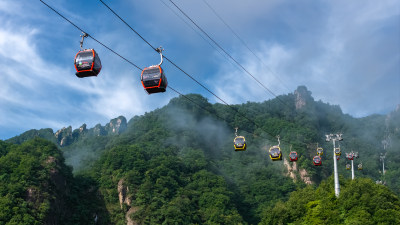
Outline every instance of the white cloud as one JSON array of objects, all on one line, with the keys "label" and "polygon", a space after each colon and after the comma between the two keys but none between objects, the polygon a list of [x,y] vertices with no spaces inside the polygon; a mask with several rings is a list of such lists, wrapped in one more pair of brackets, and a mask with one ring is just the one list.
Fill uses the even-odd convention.
[{"label": "white cloud", "polygon": [[[299,85],[306,85],[313,93],[314,98],[341,105],[344,112],[359,116],[379,112],[386,112],[400,102],[399,97],[389,98],[398,90],[399,82],[399,2],[390,0],[374,1],[293,2],[271,1],[224,1],[215,2],[208,1],[233,28],[263,60],[266,67],[244,48],[214,15],[203,2],[175,1],[186,12],[248,70],[277,95],[291,92]],[[95,47],[103,61],[103,70],[97,78],[79,79],[75,77],[72,59],[79,47],[79,31],[43,5],[38,1],[18,1],[2,0],[0,4],[0,68],[0,126],[6,129],[10,126],[20,126],[21,131],[48,126],[61,126],[103,123],[118,115],[133,116],[166,104],[175,94],[171,92],[149,96],[145,94],[139,80],[140,72],[89,38],[85,42],[85,47]],[[241,103],[247,101],[261,101],[274,97],[244,72],[224,59],[157,0],[149,1],[136,1],[129,3],[115,2],[109,3],[125,20],[154,45],[163,45],[169,58],[229,103]],[[55,1],[52,6],[101,41],[142,67],[158,62],[158,56],[144,43],[103,6],[96,7],[79,1]],[[166,62],[167,73],[171,85],[179,91],[202,93],[210,99],[210,95]],[[74,7],[77,3],[82,4],[80,8]]]},{"label": "white cloud", "polygon": [[[208,81],[209,84],[213,86],[212,89],[216,90],[216,94],[231,104],[236,104],[248,101],[263,101],[274,97],[274,95],[279,95],[287,92],[283,89],[288,85],[282,80],[287,80],[284,73],[277,73],[274,71],[282,71],[279,69],[290,61],[293,53],[289,50],[278,44],[267,45],[265,44],[260,44],[259,51],[254,53],[262,59],[262,63],[253,55],[247,52],[242,49],[241,54],[234,54],[233,58],[240,59],[240,63],[251,75],[255,77],[254,79],[247,73],[243,69],[239,69],[236,65],[229,63],[222,64],[214,79]],[[265,88],[258,83],[256,79],[267,88]]]},{"label": "white cloud", "polygon": [[[390,112],[400,101],[399,94],[395,93],[395,84],[400,85],[398,76],[400,55],[399,30],[400,25],[399,14],[399,3],[394,1],[383,1],[379,3],[372,1],[364,2],[356,1],[349,4],[345,2],[330,2],[322,14],[318,14],[313,20],[318,21],[313,24],[309,23],[311,35],[306,35],[298,30],[287,34],[294,42],[277,42],[273,45],[265,45],[258,49],[258,53],[267,65],[283,82],[278,81],[269,74],[262,77],[258,71],[262,66],[258,61],[252,57],[243,49],[235,52],[235,58],[243,61],[242,65],[261,80],[265,85],[278,94],[282,94],[284,84],[293,91],[298,85],[306,85],[313,93],[314,98],[333,104],[340,104],[344,112],[358,117],[376,113]],[[220,68],[218,73],[210,84],[215,84],[213,88],[217,90],[217,94],[229,100],[230,103],[239,103],[247,100],[260,101],[265,100],[265,94],[257,84],[242,71],[238,71],[230,63],[224,63]],[[286,23],[294,23],[298,25],[310,20],[310,18],[298,21],[293,18],[300,18],[297,12],[293,12],[292,19],[286,18]],[[382,101],[382,99],[390,99],[390,101]],[[237,57],[245,54],[247,57]]]},{"label": "white cloud", "polygon": [[74,74],[73,64],[69,64],[66,68],[62,62],[58,66],[54,61],[50,62],[41,57],[39,52],[45,49],[38,49],[36,35],[42,31],[23,27],[18,29],[0,28],[0,67],[3,68],[0,78],[0,126],[4,129],[11,127],[22,131],[34,128],[38,129],[50,126],[55,130],[72,124],[79,125],[85,123],[92,125],[101,122],[105,122],[120,115],[131,116],[140,114],[160,105],[154,103],[150,108],[142,103],[150,98],[143,90],[140,83],[125,71],[120,75],[108,69],[103,69],[100,75],[96,78],[79,79]]}]

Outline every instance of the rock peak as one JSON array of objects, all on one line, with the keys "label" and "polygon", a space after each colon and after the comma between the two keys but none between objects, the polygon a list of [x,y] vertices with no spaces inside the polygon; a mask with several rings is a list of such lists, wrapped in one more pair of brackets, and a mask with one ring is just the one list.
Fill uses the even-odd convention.
[{"label": "rock peak", "polygon": [[314,100],[311,95],[313,93],[307,89],[306,86],[299,86],[294,92],[295,98],[295,102],[296,110],[298,110],[302,108],[309,102]]}]

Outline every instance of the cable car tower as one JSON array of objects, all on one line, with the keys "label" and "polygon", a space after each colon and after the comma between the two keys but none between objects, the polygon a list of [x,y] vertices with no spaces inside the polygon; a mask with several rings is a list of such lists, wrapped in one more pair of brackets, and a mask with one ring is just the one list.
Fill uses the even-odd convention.
[{"label": "cable car tower", "polygon": [[340,191],[340,187],[338,175],[337,162],[337,158],[335,152],[336,147],[335,146],[335,142],[337,141],[341,141],[343,140],[341,132],[336,134],[329,134],[324,136],[326,136],[326,140],[327,142],[332,141],[333,143],[333,151],[334,169],[334,175],[335,193],[336,197],[339,197]]},{"label": "cable car tower", "polygon": [[381,153],[380,156],[380,160],[382,163],[382,175],[385,175],[385,169],[384,162],[386,155],[386,149],[389,144],[387,140],[383,140],[382,142],[384,151],[384,153]]},{"label": "cable car tower", "polygon": [[382,152],[380,155],[380,160],[382,163],[382,167],[383,165],[382,170],[382,174],[385,175],[385,166],[384,162],[386,155],[386,153],[383,154]]},{"label": "cable car tower", "polygon": [[[349,153],[344,153],[346,154],[346,158],[351,161],[351,167],[352,175],[352,179],[353,181],[355,177],[354,172],[354,162],[353,164],[354,159],[358,158],[359,157],[358,152],[354,152],[352,151]],[[362,164],[361,167],[362,169]]]}]

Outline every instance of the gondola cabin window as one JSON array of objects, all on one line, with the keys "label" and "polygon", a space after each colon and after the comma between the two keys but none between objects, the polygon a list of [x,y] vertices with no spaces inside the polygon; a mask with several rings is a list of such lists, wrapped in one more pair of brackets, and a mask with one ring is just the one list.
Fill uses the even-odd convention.
[{"label": "gondola cabin window", "polygon": [[81,52],[81,53],[77,55],[76,62],[77,69],[81,71],[82,70],[87,70],[91,69],[93,61],[93,54],[90,50],[90,52]]},{"label": "gondola cabin window", "polygon": [[160,66],[153,66],[146,68],[142,71],[141,78],[142,84],[144,88],[147,92],[149,94],[161,92],[165,92],[168,83],[165,75],[164,72]]}]

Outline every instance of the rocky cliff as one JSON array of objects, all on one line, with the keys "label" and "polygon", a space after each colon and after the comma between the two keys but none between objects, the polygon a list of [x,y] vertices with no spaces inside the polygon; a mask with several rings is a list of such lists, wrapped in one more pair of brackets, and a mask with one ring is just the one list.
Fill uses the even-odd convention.
[{"label": "rocky cliff", "polygon": [[290,162],[284,158],[284,166],[286,167],[287,171],[286,177],[287,176],[288,176],[294,180],[295,183],[297,179],[296,173],[297,174],[298,174],[300,178],[301,181],[308,185],[313,184],[313,183],[308,173],[305,169],[301,169],[299,170],[297,166],[297,162]]},{"label": "rocky cliff", "polygon": [[121,209],[123,209],[125,204],[128,208],[128,209],[125,215],[125,217],[127,225],[135,225],[139,224],[139,223],[132,219],[131,216],[131,215],[135,213],[139,208],[131,205],[132,201],[131,199],[131,195],[129,195],[129,187],[125,185],[125,183],[124,179],[120,179],[117,186],[118,192],[119,201]]},{"label": "rocky cliff", "polygon": [[84,137],[97,136],[103,136],[118,135],[122,133],[126,130],[127,126],[127,121],[125,117],[121,116],[113,119],[103,127],[100,123],[96,125],[92,128],[88,129],[86,124],[84,124],[77,129],[73,130],[71,126],[61,128],[54,133],[51,128],[42,129],[38,130],[34,129],[27,131],[20,135],[7,140],[7,142],[18,144],[20,144],[28,140],[30,140],[36,137],[40,137],[45,139],[51,141],[61,147],[65,147],[70,145],[80,139]]},{"label": "rocky cliff", "polygon": [[304,86],[299,86],[294,92],[295,100],[295,104],[296,110],[302,109],[303,107],[307,105],[307,103],[313,102],[314,100],[311,94],[312,94],[310,90],[309,92],[308,89]]}]

